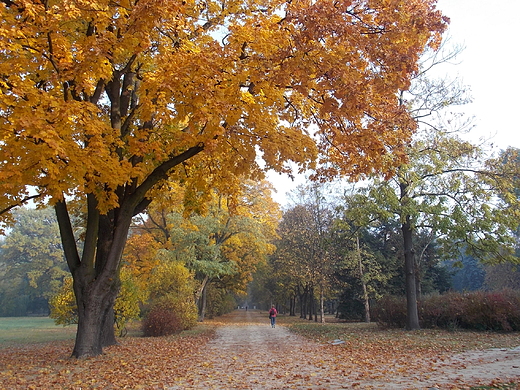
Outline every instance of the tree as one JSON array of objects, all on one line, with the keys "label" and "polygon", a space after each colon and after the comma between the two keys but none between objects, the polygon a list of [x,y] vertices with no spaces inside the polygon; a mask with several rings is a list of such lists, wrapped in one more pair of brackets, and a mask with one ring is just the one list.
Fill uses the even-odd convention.
[{"label": "tree", "polygon": [[279,226],[279,239],[276,244],[277,248],[273,263],[279,282],[284,283],[286,287],[291,287],[300,293],[301,315],[305,319],[308,305],[309,319],[312,319],[313,311],[317,321],[317,311],[315,307],[315,293],[319,294],[320,321],[324,323],[324,306],[325,294],[330,288],[333,270],[332,257],[330,247],[330,231],[332,223],[332,213],[326,201],[324,194],[324,186],[316,183],[306,186],[300,186],[297,191],[300,202],[285,212]]},{"label": "tree", "polygon": [[[438,130],[412,143],[409,154],[410,162],[399,169],[396,176],[389,180],[376,180],[368,187],[359,205],[367,205],[363,210],[367,218],[384,219],[396,215],[401,223],[406,275],[406,286],[409,318],[407,328],[414,329],[419,327],[416,301],[417,297],[416,251],[424,252],[434,241],[445,259],[460,258],[467,254],[486,262],[494,263],[514,259],[515,231],[517,226],[518,204],[515,197],[511,196],[514,190],[512,183],[517,172],[511,167],[503,170],[489,169],[481,159],[479,168],[479,148]],[[424,241],[420,249],[416,241],[420,235],[431,239]]]},{"label": "tree", "polygon": [[[511,150],[505,151],[501,157],[485,160],[484,148],[461,139],[458,135],[468,129],[469,123],[462,115],[446,111],[451,106],[466,104],[469,100],[466,89],[457,82],[444,79],[432,79],[429,72],[432,68],[455,58],[460,49],[456,48],[450,51],[442,49],[438,52],[427,51],[421,64],[421,70],[413,80],[410,90],[401,92],[401,102],[421,128],[406,150],[408,162],[400,165],[391,178],[378,176],[366,189],[365,195],[358,199],[360,205],[366,205],[361,213],[364,219],[382,220],[397,216],[401,227],[405,268],[407,307],[407,328],[416,329],[420,328],[417,307],[417,298],[420,287],[418,280],[418,263],[431,245],[439,246],[446,258],[458,258],[466,253],[486,261],[498,261],[510,258],[514,247],[512,231],[518,211],[517,199],[514,193],[518,169],[515,158],[518,152]],[[425,238],[419,248],[417,237]]]},{"label": "tree", "polygon": [[[424,46],[437,46],[447,23],[431,0],[409,2],[319,1],[177,1],[151,0],[112,2],[5,0],[0,2],[0,212],[6,221],[11,209],[32,199],[55,206],[67,263],[73,277],[79,320],[73,356],[79,357],[102,354],[102,347],[115,343],[113,328],[113,305],[119,289],[118,269],[132,219],[150,204],[167,179],[185,183],[192,200],[208,187],[233,188],[234,178],[240,175],[260,176],[257,154],[262,157],[266,168],[289,173],[286,161],[294,161],[303,169],[313,163],[319,146],[324,158],[338,162],[343,171],[355,174],[395,165],[403,157],[399,150],[415,126],[398,102],[395,93],[406,88]],[[83,200],[87,209],[83,249],[78,250],[66,201],[72,197]],[[312,122],[319,125],[313,137],[307,129]]]},{"label": "tree", "polygon": [[280,217],[279,205],[273,202],[271,198],[272,185],[266,181],[256,182],[245,180],[238,183],[233,195],[219,195],[213,192],[209,198],[205,196],[198,200],[195,208],[193,203],[186,205],[182,204],[184,189],[178,186],[173,185],[159,196],[153,206],[148,208],[146,215],[141,215],[132,228],[133,235],[129,239],[123,260],[134,268],[139,281],[150,283],[143,273],[157,262],[158,258],[153,255],[154,248],[160,247],[195,271],[200,285],[195,294],[197,303],[200,307],[200,320],[203,320],[207,288],[211,282],[217,282],[217,290],[225,290],[225,294],[215,293],[213,297],[223,297],[230,294],[246,294],[247,285],[256,269],[275,248],[270,242],[276,235],[276,226]]},{"label": "tree", "polygon": [[384,291],[389,279],[393,276],[394,272],[389,266],[382,261],[383,257],[378,250],[367,245],[368,238],[370,234],[368,229],[353,225],[345,213],[335,220],[333,230],[335,255],[337,258],[335,268],[335,276],[342,287],[338,311],[342,316],[357,317],[357,310],[343,310],[348,306],[360,306],[347,301],[360,301],[363,305],[365,322],[370,322],[370,300],[379,298]]},{"label": "tree", "polygon": [[271,260],[274,273],[276,277],[276,282],[283,287],[281,293],[273,298],[282,299],[290,290],[290,295],[298,295],[300,303],[300,316],[306,319],[309,312],[309,319],[312,319],[312,304],[314,300],[314,293],[313,289],[315,285],[313,264],[318,261],[319,241],[315,227],[312,212],[306,205],[299,204],[284,212],[278,231],[280,238],[275,244],[277,249]]},{"label": "tree", "polygon": [[195,294],[196,303],[199,308],[199,322],[204,320],[206,307],[207,289],[211,282],[218,280],[225,284],[231,280],[235,290],[240,290],[245,293],[247,284],[258,263],[264,262],[267,255],[275,250],[270,241],[273,237],[279,207],[270,200],[270,188],[264,181],[255,186],[250,182],[246,182],[237,189],[238,199],[215,194],[206,207],[208,212],[204,215],[194,214],[184,219],[180,213],[171,213],[169,219],[175,221],[170,229],[171,255],[185,263],[188,268],[194,271],[200,284]]},{"label": "tree", "polygon": [[37,210],[26,208],[19,208],[14,214],[16,222],[2,243],[0,254],[0,314],[23,316],[29,314],[48,314],[49,308],[48,304],[49,300],[58,290],[63,280],[68,274],[63,258],[63,250],[60,239],[58,225],[53,210],[49,208]]}]

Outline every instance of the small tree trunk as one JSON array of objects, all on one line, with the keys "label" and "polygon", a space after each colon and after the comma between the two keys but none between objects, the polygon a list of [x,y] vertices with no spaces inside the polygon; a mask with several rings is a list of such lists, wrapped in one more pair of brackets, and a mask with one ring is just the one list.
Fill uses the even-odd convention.
[{"label": "small tree trunk", "polygon": [[305,319],[307,318],[307,292],[308,291],[304,290],[303,294],[300,294],[300,318]]},{"label": "small tree trunk", "polygon": [[320,291],[320,321],[321,323],[325,323],[324,306],[324,299],[323,288],[321,288]]},{"label": "small tree trunk", "polygon": [[417,296],[415,274],[415,264],[413,244],[412,230],[409,217],[407,217],[406,222],[402,224],[402,228],[404,248],[405,265],[406,285],[407,315],[406,329],[410,330],[416,330],[420,329],[417,302]]},{"label": "small tree trunk", "polygon": [[359,240],[359,236],[356,236],[357,242],[357,248],[359,263],[360,279],[362,284],[365,315],[365,320],[366,324],[371,322],[370,313],[370,306],[368,294],[367,289],[367,287],[364,276],[364,272],[360,247]]},{"label": "small tree trunk", "polygon": [[206,309],[207,303],[207,290],[210,280],[211,279],[207,278],[202,289],[200,302],[199,309],[199,315],[198,320],[199,322],[203,322],[205,318]]},{"label": "small tree trunk", "polygon": [[309,320],[312,321],[313,319],[317,322],[316,306],[315,302],[314,293],[314,289],[312,286],[309,290]]}]

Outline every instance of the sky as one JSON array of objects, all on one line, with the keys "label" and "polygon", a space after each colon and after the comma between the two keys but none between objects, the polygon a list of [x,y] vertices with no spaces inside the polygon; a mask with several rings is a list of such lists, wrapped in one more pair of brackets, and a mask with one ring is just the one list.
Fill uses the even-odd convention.
[{"label": "sky", "polygon": [[[465,46],[463,52],[458,56],[456,64],[446,67],[447,76],[461,79],[464,85],[469,86],[473,102],[462,107],[462,111],[467,115],[474,117],[474,128],[464,137],[476,143],[483,139],[487,139],[499,149],[503,149],[509,146],[520,148],[520,27],[518,20],[520,13],[520,0],[438,0],[437,7],[446,16],[450,18],[449,34],[451,43]],[[305,181],[301,176],[292,182],[288,177],[270,173],[268,177],[278,191],[273,194],[273,199],[284,206],[287,202],[286,193]]]},{"label": "sky", "polygon": [[453,67],[452,73],[461,77],[465,84],[470,86],[474,102],[465,106],[464,111],[475,116],[476,128],[469,134],[474,134],[475,138],[493,136],[492,142],[502,148],[509,146],[520,148],[520,122],[517,118],[520,108],[520,75],[518,71],[520,59],[520,31],[518,23],[520,12],[520,0],[438,0],[438,8],[451,19],[449,33],[453,42],[463,44],[466,48],[460,56],[460,63]]}]

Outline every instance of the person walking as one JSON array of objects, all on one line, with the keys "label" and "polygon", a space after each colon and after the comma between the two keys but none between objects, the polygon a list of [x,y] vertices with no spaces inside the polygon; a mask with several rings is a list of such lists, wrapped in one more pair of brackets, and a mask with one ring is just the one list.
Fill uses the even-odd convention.
[{"label": "person walking", "polygon": [[269,316],[272,328],[275,328],[276,319],[277,313],[277,309],[276,311],[275,305],[272,305],[272,306],[269,312]]}]

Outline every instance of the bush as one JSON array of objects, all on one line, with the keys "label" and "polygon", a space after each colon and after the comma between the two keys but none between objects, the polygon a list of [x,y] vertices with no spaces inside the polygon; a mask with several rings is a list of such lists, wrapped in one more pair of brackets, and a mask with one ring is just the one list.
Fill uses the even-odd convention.
[{"label": "bush", "polygon": [[450,292],[442,295],[434,295],[423,297],[419,303],[418,308],[421,325],[426,328],[435,328],[454,329],[459,327],[463,317],[464,317],[465,306],[464,302],[465,300],[464,295],[454,292]]},{"label": "bush", "polygon": [[197,319],[197,309],[194,302],[193,293],[195,289],[193,275],[186,267],[183,263],[166,259],[162,260],[153,272],[153,277],[149,286],[150,296],[150,306],[152,309],[157,306],[161,306],[166,309],[172,311],[178,318],[181,330],[189,329],[196,325]]},{"label": "bush", "polygon": [[54,319],[57,325],[63,325],[78,324],[78,318],[77,307],[73,289],[73,281],[72,277],[67,277],[63,280],[63,284],[57,294],[52,297],[49,302],[50,310],[50,318]]},{"label": "bush", "polygon": [[157,299],[151,306],[149,310],[145,315],[142,324],[142,329],[144,336],[156,337],[169,335],[181,332],[181,331],[193,328],[197,322],[197,310],[193,300],[180,299],[175,296],[170,294]]},{"label": "bush", "polygon": [[520,330],[519,326],[520,312],[520,294],[510,291],[492,292],[475,292],[467,296],[464,321],[463,327],[473,329],[504,331]]},{"label": "bush", "polygon": [[144,336],[151,337],[167,336],[182,331],[182,327],[180,317],[167,305],[160,304],[153,306],[146,316],[142,324],[142,328]]},{"label": "bush", "polygon": [[406,301],[404,297],[388,296],[384,296],[373,305],[371,309],[371,318],[383,327],[398,328],[404,328],[406,325]]},{"label": "bush", "polygon": [[[511,290],[506,290],[498,292],[487,292],[481,291],[466,293],[458,293],[452,292],[441,295],[435,295],[423,297],[418,305],[421,326],[425,328],[438,328],[451,329],[458,328],[478,330],[503,331],[520,331],[520,292]],[[386,296],[378,301],[373,310],[373,316],[382,327],[404,327],[406,323],[406,300],[402,297]]]}]

